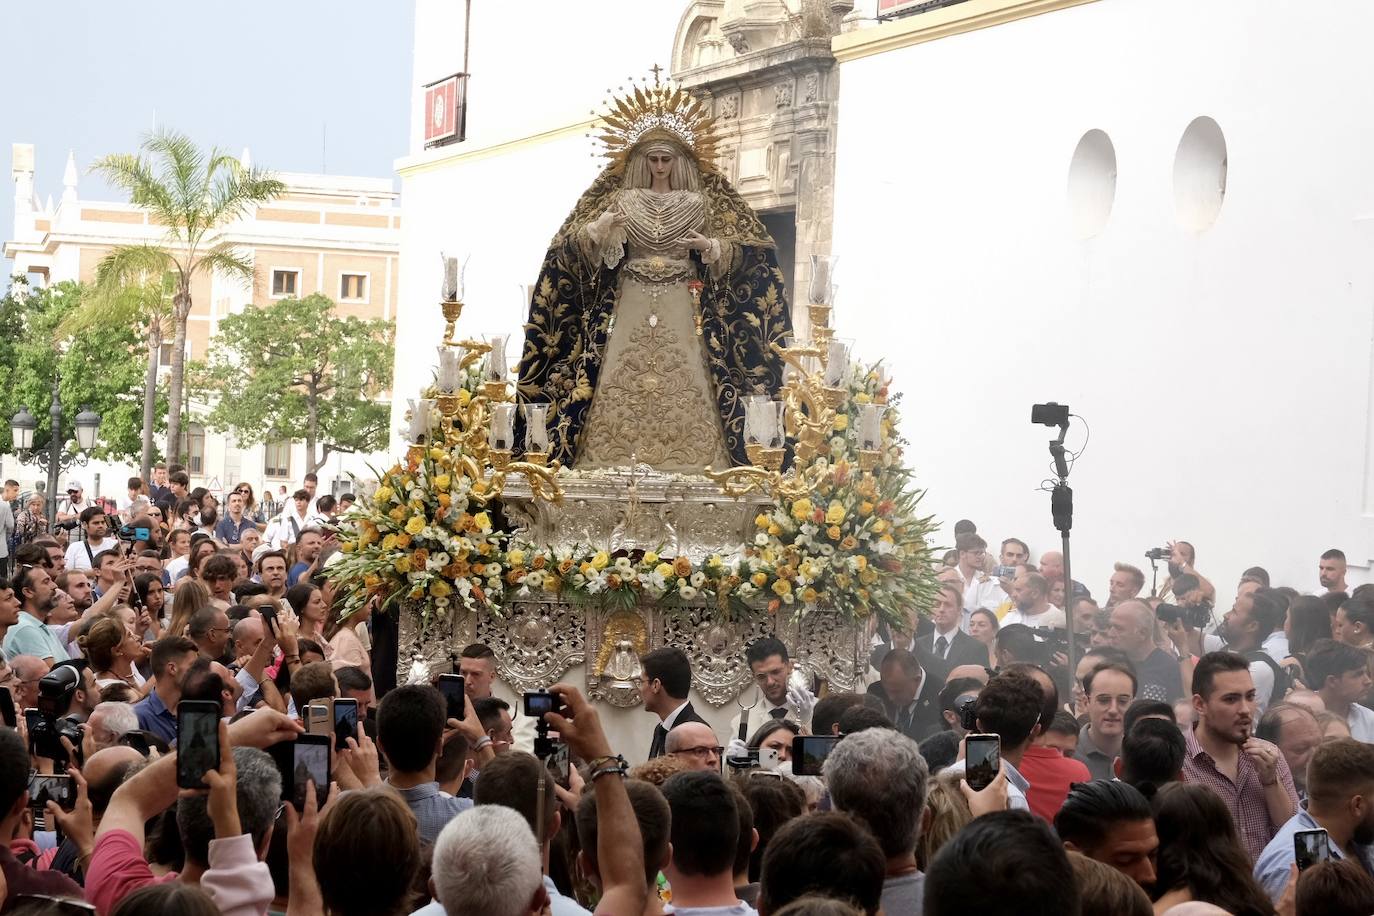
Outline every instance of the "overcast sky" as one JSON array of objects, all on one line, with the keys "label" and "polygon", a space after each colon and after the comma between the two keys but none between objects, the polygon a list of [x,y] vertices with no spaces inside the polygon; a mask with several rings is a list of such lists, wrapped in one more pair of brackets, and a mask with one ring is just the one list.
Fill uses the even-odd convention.
[{"label": "overcast sky", "polygon": [[[413,4],[407,0],[240,0],[232,5],[163,0],[45,0],[41,3],[0,3],[0,82],[6,97],[0,105],[0,150],[5,186],[0,196],[0,232],[7,241],[13,234],[12,142],[36,144],[38,195],[60,201],[66,154],[74,149],[81,172],[80,194],[83,199],[123,199],[87,171],[92,160],[111,152],[133,152],[154,123],[185,132],[203,146],[220,145],[237,154],[247,145],[255,163],[278,170],[392,177],[392,162],[405,153],[411,72]],[[10,262],[4,259],[0,276],[8,277]]]}]

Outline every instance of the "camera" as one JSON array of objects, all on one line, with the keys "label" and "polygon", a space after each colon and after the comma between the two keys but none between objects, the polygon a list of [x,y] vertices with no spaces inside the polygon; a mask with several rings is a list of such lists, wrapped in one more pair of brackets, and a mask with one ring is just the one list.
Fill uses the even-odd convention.
[{"label": "camera", "polygon": [[30,727],[30,746],[35,755],[52,759],[57,765],[66,766],[68,755],[60,739],[66,737],[76,751],[78,765],[81,761],[82,732],[80,721],[68,714],[77,689],[82,686],[85,663],[80,661],[61,663],[38,681],[37,718]]},{"label": "camera", "polygon": [[76,528],[80,523],[78,519],[73,518],[68,520],[54,523],[52,528],[70,531]]},{"label": "camera", "polygon": [[1203,629],[1212,622],[1212,607],[1206,604],[1190,605],[1177,605],[1166,603],[1160,603],[1156,609],[1156,617],[1165,624],[1171,624],[1181,619],[1185,626],[1194,629]]},{"label": "camera", "polygon": [[525,715],[535,719],[543,725],[543,714],[552,713],[566,716],[567,710],[560,697],[545,690],[523,693],[523,710]]},{"label": "camera", "polygon": [[1172,555],[1170,548],[1164,547],[1150,548],[1145,553],[1146,558],[1155,561],[1168,561]]},{"label": "camera", "polygon": [[1049,426],[1067,426],[1069,421],[1069,406],[1054,402],[1033,405],[1031,421],[1034,424]]},{"label": "camera", "polygon": [[117,529],[116,534],[119,539],[128,542],[140,541],[147,542],[151,540],[151,533],[148,527],[140,526],[136,527],[128,524],[124,524]]},{"label": "camera", "polygon": [[977,731],[977,717],[976,712],[977,696],[969,696],[958,706],[958,712],[960,720],[960,725],[965,731],[972,732]]},{"label": "camera", "polygon": [[747,770],[758,766],[760,761],[760,749],[756,747],[754,748],[747,748],[744,756],[729,756],[725,757],[725,764],[732,769]]}]

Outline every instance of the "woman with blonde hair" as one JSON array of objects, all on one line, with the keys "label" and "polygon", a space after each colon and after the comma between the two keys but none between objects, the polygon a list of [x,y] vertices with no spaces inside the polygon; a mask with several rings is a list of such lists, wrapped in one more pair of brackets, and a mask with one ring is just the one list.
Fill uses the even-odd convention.
[{"label": "woman with blonde hair", "polygon": [[185,630],[192,616],[201,609],[210,606],[212,600],[210,591],[203,581],[198,578],[187,576],[180,579],[172,595],[171,619],[165,634],[178,636],[185,635]]},{"label": "woman with blonde hair", "polygon": [[929,780],[926,804],[929,820],[920,833],[916,853],[918,868],[925,871],[940,848],[973,819],[969,806],[959,787],[962,773],[947,777],[934,777]]}]

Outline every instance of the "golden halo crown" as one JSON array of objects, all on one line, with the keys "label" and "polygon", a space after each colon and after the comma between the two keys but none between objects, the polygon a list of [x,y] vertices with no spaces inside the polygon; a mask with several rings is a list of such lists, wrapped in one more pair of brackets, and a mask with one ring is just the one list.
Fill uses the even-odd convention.
[{"label": "golden halo crown", "polygon": [[632,85],[632,91],[611,98],[602,119],[601,133],[596,137],[604,146],[603,155],[610,160],[612,173],[623,170],[633,149],[644,140],[657,136],[667,136],[682,145],[702,169],[713,170],[719,139],[709,104],[697,98],[679,85],[660,83],[656,66],[653,85],[646,78],[642,85]]}]

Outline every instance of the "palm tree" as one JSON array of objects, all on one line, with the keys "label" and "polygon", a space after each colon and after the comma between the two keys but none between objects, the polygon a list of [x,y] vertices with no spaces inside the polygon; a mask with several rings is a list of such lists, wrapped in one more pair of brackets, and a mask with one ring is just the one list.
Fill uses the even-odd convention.
[{"label": "palm tree", "polygon": [[170,323],[172,316],[170,275],[155,279],[144,275],[122,284],[102,278],[101,273],[106,269],[103,264],[98,268],[96,285],[91,289],[85,289],[79,306],[56,327],[55,338],[60,341],[99,325],[146,325],[148,364],[144,385],[141,476],[146,481],[151,480],[151,467],[153,463],[158,361],[165,328]]},{"label": "palm tree", "polygon": [[[191,285],[196,274],[221,274],[251,284],[254,266],[228,242],[215,240],[216,230],[238,219],[254,206],[269,201],[285,191],[285,186],[261,168],[245,168],[238,160],[217,147],[204,154],[186,135],[161,129],[144,137],[139,154],[112,154],[97,161],[91,169],[128,193],[132,203],[143,208],[167,230],[161,243],[118,246],[102,259],[98,269],[96,301],[113,302],[117,290],[144,282],[146,278],[170,275],[172,289],[170,317],[173,329],[167,433],[168,455],[179,458],[187,319],[192,309]],[[147,397],[145,390],[145,466],[149,463]]]}]

